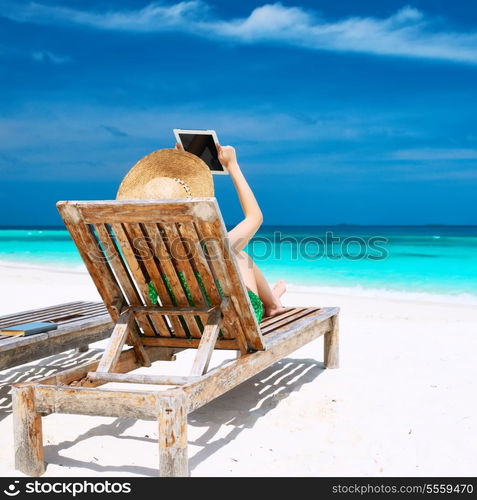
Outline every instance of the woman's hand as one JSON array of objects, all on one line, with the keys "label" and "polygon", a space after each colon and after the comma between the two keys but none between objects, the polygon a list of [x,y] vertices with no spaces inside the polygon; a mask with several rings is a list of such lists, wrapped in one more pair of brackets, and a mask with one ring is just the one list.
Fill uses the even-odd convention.
[{"label": "woman's hand", "polygon": [[231,173],[235,170],[239,170],[235,148],[231,146],[222,146],[219,144],[217,144],[218,158],[221,164]]}]

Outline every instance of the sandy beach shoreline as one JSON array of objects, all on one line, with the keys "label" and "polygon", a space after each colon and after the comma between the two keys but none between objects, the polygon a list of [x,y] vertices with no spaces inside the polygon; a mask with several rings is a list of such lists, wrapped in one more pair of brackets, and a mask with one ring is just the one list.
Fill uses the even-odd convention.
[{"label": "sandy beach shoreline", "polygon": [[[72,300],[101,300],[99,295],[84,265],[70,266],[55,266],[51,264],[31,263],[4,260],[0,259],[0,293],[3,299],[0,305],[0,315],[23,310],[21,298],[25,294],[17,293],[9,293],[8,290],[24,288],[28,286],[28,290],[38,292],[38,287],[44,292],[46,282],[49,288],[60,288]],[[331,297],[338,301],[348,298],[388,300],[392,302],[402,302],[440,304],[463,306],[477,306],[477,295],[465,293],[455,294],[448,294],[440,292],[433,293],[418,291],[363,287],[359,286],[300,285],[287,282],[287,297],[298,297],[306,302],[311,298],[311,305],[315,305],[315,297]],[[49,302],[51,294],[47,294],[43,299]],[[35,303],[41,299],[36,294]],[[36,305],[32,307],[42,307]]]},{"label": "sandy beach shoreline", "polygon": [[[325,305],[341,307],[341,367],[337,370],[323,370],[322,339],[314,341],[240,386],[190,415],[188,430],[191,476],[473,476],[477,465],[477,446],[472,438],[477,432],[475,363],[469,354],[477,349],[477,310],[472,304],[444,302],[440,299],[417,301],[415,295],[391,297],[349,295],[314,289],[312,293],[292,287],[284,301],[286,305]],[[156,423],[124,419],[68,415],[53,415],[43,419],[47,476],[154,476],[158,475],[157,432]],[[81,272],[56,272],[52,269],[12,267],[0,263],[0,315],[75,300],[99,300],[98,294],[88,275]],[[68,352],[0,373],[0,474],[4,476],[20,475],[13,466],[12,423],[9,384],[33,379],[99,356],[104,346],[105,341],[92,345],[89,353]],[[152,369],[178,374],[188,370],[192,353],[183,352],[175,363],[159,362]],[[234,353],[217,354],[211,362],[220,363]]]}]

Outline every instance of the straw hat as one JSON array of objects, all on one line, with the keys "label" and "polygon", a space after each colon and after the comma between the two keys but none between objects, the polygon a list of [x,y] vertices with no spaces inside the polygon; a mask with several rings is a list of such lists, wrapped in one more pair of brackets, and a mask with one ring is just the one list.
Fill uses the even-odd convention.
[{"label": "straw hat", "polygon": [[207,164],[196,155],[175,149],[161,149],[142,158],[132,167],[123,179],[120,185],[116,196],[116,200],[145,199],[185,198],[198,197],[214,197],[214,187],[211,173]]}]

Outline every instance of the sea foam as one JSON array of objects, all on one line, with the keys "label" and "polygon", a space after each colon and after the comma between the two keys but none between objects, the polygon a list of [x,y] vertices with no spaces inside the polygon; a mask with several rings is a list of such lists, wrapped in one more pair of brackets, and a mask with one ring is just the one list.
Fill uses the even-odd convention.
[{"label": "sea foam", "polygon": [[352,287],[330,286],[322,286],[300,285],[289,283],[286,288],[290,293],[309,294],[327,294],[334,295],[351,296],[367,298],[384,298],[392,300],[397,300],[419,302],[444,303],[450,304],[477,305],[477,296],[468,293],[450,294],[423,292],[419,292],[407,290],[393,290],[382,288],[368,288],[357,285]]}]

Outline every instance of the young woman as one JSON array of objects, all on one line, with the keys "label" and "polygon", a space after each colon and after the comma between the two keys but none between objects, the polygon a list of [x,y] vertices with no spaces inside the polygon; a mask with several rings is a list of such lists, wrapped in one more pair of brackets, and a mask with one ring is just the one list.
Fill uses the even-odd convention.
[{"label": "young woman", "polygon": [[[245,218],[228,233],[230,243],[235,252],[240,272],[244,282],[248,290],[251,301],[258,319],[262,317],[269,317],[279,314],[285,309],[281,303],[281,297],[286,291],[285,281],[281,280],[272,288],[271,288],[260,270],[244,249],[260,227],[263,221],[263,215],[255,197],[242,172],[238,163],[235,149],[231,146],[218,146],[218,154],[220,162],[228,171],[235,186]],[[181,144],[176,144],[176,148],[182,149]]]}]

